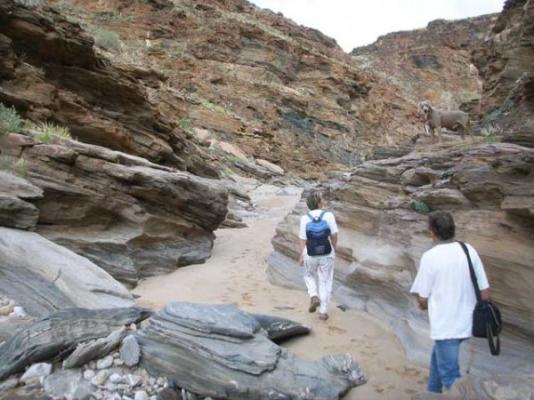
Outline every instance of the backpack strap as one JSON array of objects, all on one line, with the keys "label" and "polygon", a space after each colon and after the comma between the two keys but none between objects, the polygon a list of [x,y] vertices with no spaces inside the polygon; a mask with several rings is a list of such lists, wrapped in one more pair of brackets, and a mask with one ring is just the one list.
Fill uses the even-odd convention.
[{"label": "backpack strap", "polygon": [[317,220],[316,218],[312,216],[311,212],[308,212],[307,215],[311,221],[317,221]]},{"label": "backpack strap", "polygon": [[476,297],[477,299],[477,303],[481,303],[481,296],[480,291],[475,273],[473,266],[467,246],[463,242],[459,241],[458,242],[462,248],[467,257],[470,273],[471,279],[475,292]]},{"label": "backpack strap", "polygon": [[324,216],[328,211],[324,210],[323,210],[320,215],[319,218],[319,220],[322,220]]}]

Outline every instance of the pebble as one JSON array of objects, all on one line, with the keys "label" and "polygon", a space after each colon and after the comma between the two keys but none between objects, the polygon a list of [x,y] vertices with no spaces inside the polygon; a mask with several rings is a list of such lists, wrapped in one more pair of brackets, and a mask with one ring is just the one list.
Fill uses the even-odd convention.
[{"label": "pebble", "polygon": [[129,374],[126,378],[126,382],[133,388],[141,384],[142,382],[142,378],[138,375]]},{"label": "pebble", "polygon": [[166,379],[163,377],[159,377],[156,382],[157,384],[158,385],[162,387],[167,383],[167,379]]},{"label": "pebble", "polygon": [[14,310],[9,314],[9,316],[23,318],[27,317],[27,315],[23,308],[19,306],[16,306],[12,309]]},{"label": "pebble", "polygon": [[33,380],[38,380],[51,374],[52,370],[52,365],[48,363],[37,363],[28,368],[21,378],[21,382],[27,383]]},{"label": "pebble", "polygon": [[123,379],[123,378],[120,374],[116,373],[113,373],[109,378],[109,380],[110,382],[115,384],[122,383]]},{"label": "pebble", "polygon": [[140,355],[140,348],[136,338],[132,335],[128,335],[122,342],[120,348],[120,357],[124,362],[127,366],[132,367],[139,363]]},{"label": "pebble", "polygon": [[142,390],[140,391],[136,391],[135,393],[134,400],[149,400],[149,398],[146,392]]},{"label": "pebble", "polygon": [[108,356],[104,358],[97,361],[96,367],[99,371],[100,370],[106,369],[112,366],[113,362],[113,358],[112,356]]},{"label": "pebble", "polygon": [[91,380],[95,377],[96,374],[94,370],[88,369],[86,370],[85,370],[83,374],[83,378],[90,381]]},{"label": "pebble", "polygon": [[124,365],[124,361],[122,359],[118,358],[113,360],[113,365],[119,367],[119,366],[123,366]]},{"label": "pebble", "polygon": [[131,329],[129,330],[136,331],[137,329],[137,325],[135,323],[131,323],[133,324],[130,324],[129,328]]},{"label": "pebble", "polygon": [[110,373],[108,370],[101,370],[92,378],[91,382],[93,385],[100,386],[104,384],[108,378]]},{"label": "pebble", "polygon": [[9,315],[14,311],[15,303],[13,300],[3,299],[2,298],[2,302],[0,304],[0,314],[1,316],[5,316]]}]

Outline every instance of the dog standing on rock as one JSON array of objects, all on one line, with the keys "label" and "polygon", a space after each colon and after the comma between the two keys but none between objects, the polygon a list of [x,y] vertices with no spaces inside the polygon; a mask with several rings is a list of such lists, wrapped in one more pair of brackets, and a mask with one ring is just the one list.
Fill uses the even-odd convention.
[{"label": "dog standing on rock", "polygon": [[435,108],[427,101],[423,101],[418,104],[419,110],[423,113],[425,120],[425,131],[427,135],[434,137],[435,130],[437,130],[439,142],[441,142],[441,129],[445,128],[452,131],[459,131],[463,140],[466,130],[471,136],[469,115],[462,111],[455,111],[443,110]]}]

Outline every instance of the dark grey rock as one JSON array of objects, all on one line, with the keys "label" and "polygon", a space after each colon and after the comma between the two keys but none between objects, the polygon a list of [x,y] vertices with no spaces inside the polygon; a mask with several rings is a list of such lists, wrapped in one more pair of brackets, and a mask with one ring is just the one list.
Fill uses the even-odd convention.
[{"label": "dark grey rock", "polygon": [[79,344],[75,350],[63,363],[63,368],[74,368],[79,367],[94,359],[103,358],[116,349],[117,349],[127,332],[125,327],[123,327],[118,330],[113,332],[105,338],[98,339],[93,342]]},{"label": "dark grey rock", "polygon": [[304,392],[307,399],[336,400],[352,387],[365,383],[366,379],[359,367],[349,354],[339,354],[325,357],[317,362],[309,362],[299,359],[272,342],[255,317],[230,305],[208,305],[184,303],[171,303],[147,321],[145,326],[136,333],[142,352],[141,364],[152,376],[165,376],[177,382],[189,392],[219,399],[281,399],[300,398]]},{"label": "dark grey rock", "polygon": [[129,335],[121,342],[120,353],[120,358],[127,366],[132,367],[138,364],[140,359],[141,353],[139,345],[135,336],[133,335]]},{"label": "dark grey rock", "polygon": [[121,308],[101,310],[92,310],[77,308],[62,310],[36,322],[27,328],[20,330],[0,346],[0,379],[3,379],[14,373],[20,372],[28,365],[53,358],[65,352],[71,351],[78,343],[104,337],[121,327],[132,323],[141,321],[149,316],[151,312],[135,307]]},{"label": "dark grey rock", "polygon": [[288,319],[262,314],[252,314],[252,315],[266,332],[269,338],[270,339],[277,342],[296,336],[307,334],[311,331],[309,327],[303,325]]},{"label": "dark grey rock", "polygon": [[169,388],[165,388],[158,393],[157,398],[159,400],[182,400],[182,397],[174,390]]}]

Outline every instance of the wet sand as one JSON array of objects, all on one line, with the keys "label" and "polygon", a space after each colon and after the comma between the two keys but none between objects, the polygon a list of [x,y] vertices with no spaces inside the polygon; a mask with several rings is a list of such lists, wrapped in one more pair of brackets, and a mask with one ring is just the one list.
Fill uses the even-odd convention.
[{"label": "wet sand", "polygon": [[266,278],[266,259],[272,250],[271,239],[274,235],[276,226],[293,207],[300,197],[299,193],[282,193],[277,187],[263,186],[251,193],[256,208],[255,213],[246,218],[247,228],[218,230],[212,257],[205,264],[185,267],[167,275],[150,278],[142,281],[133,292],[140,296],[137,303],[157,310],[170,301],[183,301],[205,303],[235,303],[243,310],[280,316],[298,321],[311,327],[312,334],[291,340],[283,345],[303,358],[313,360],[330,353],[350,352],[360,364],[368,377],[368,383],[350,391],[344,399],[409,399],[416,393],[425,390],[427,371],[409,363],[397,338],[386,326],[366,313],[349,310],[343,313],[333,301],[329,309],[330,318],[325,322],[318,320],[317,315],[308,313],[307,308],[310,299],[304,291],[287,289],[271,285]]}]

